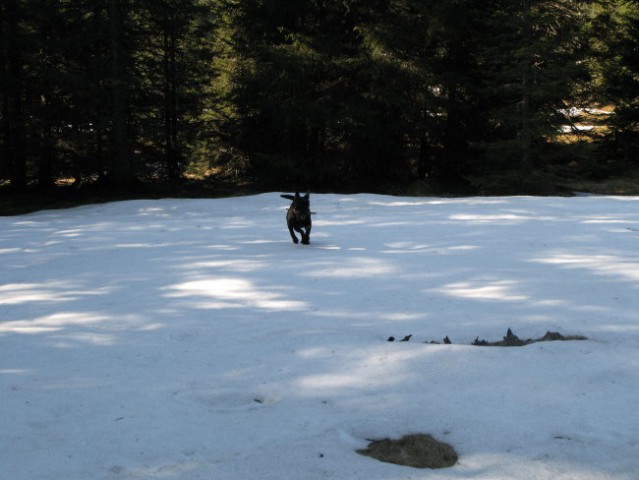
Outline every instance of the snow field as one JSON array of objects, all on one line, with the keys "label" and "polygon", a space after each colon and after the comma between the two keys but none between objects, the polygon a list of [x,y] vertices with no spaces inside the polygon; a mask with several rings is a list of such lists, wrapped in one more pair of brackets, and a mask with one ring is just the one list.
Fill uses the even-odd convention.
[{"label": "snow field", "polygon": [[[310,246],[292,245],[284,220],[287,202],[274,193],[229,199],[131,201],[0,218],[0,463],[10,480],[194,479],[341,479],[346,480],[469,479],[635,479],[639,468],[639,253],[639,197],[530,198],[526,197],[442,199],[354,195],[311,195],[313,226]],[[454,446],[460,462],[450,469],[426,471],[382,463],[354,452],[372,440],[425,432]],[[509,327],[521,338],[539,337],[549,330],[588,336],[586,341],[536,343],[522,348],[471,347],[473,339],[499,340]],[[411,342],[386,342],[389,335],[399,338],[412,333]],[[427,344],[448,336],[454,345]]]}]

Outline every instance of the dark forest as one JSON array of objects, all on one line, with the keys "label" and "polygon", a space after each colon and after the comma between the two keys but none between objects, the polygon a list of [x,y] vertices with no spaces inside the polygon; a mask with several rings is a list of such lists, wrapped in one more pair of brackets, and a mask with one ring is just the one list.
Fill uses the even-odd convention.
[{"label": "dark forest", "polygon": [[136,192],[233,193],[242,190],[362,191],[401,194],[563,194],[593,182],[637,176],[639,140],[639,5],[635,1],[524,0],[3,0],[0,4],[0,190],[6,195],[52,195],[58,192],[98,191],[123,196]]}]

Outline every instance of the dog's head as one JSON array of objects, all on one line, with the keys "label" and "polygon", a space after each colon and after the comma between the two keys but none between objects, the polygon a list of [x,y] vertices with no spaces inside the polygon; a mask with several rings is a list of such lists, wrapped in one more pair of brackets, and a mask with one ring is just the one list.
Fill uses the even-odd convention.
[{"label": "dog's head", "polygon": [[310,194],[306,193],[303,197],[298,193],[300,192],[296,192],[293,202],[292,208],[296,210],[297,214],[300,219],[304,219],[308,218],[311,214],[310,207]]}]

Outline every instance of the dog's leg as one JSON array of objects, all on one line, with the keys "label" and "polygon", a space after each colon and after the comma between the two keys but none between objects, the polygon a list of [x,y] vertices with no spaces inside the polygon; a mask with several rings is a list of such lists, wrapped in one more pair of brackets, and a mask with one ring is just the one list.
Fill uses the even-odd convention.
[{"label": "dog's leg", "polygon": [[310,244],[310,238],[311,224],[310,224],[305,227],[305,232],[302,232],[302,244],[306,245]]},{"label": "dog's leg", "polygon": [[296,225],[293,227],[295,231],[296,232],[300,233],[302,239],[302,243],[304,242],[305,234],[303,229],[304,228]]},{"label": "dog's leg", "polygon": [[295,244],[299,244],[299,240],[296,235],[295,235],[293,226],[287,217],[287,223],[288,229],[290,233],[292,240]]}]

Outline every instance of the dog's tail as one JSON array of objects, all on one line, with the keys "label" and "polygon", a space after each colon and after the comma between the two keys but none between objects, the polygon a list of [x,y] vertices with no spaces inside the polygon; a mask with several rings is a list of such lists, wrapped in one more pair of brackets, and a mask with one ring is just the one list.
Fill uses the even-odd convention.
[{"label": "dog's tail", "polygon": [[283,194],[281,195],[279,195],[283,198],[290,200],[295,200],[295,197],[293,195]]}]

